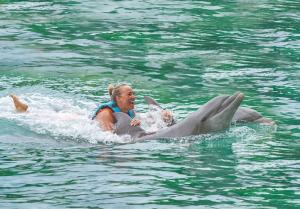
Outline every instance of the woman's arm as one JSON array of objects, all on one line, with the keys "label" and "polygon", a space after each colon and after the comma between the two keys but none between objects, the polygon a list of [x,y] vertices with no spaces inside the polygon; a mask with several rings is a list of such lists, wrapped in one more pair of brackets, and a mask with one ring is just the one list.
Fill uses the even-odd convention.
[{"label": "woman's arm", "polygon": [[104,108],[103,110],[98,112],[96,116],[95,120],[99,122],[100,126],[104,131],[108,131],[113,132],[114,130],[114,128],[115,118],[114,118],[112,110],[108,108]]}]

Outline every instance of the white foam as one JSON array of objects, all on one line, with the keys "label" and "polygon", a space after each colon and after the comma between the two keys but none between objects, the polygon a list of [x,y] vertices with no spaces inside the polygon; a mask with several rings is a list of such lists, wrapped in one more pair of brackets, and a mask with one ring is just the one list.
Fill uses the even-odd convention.
[{"label": "white foam", "polygon": [[167,125],[163,120],[161,116],[161,109],[154,106],[150,106],[150,110],[149,112],[141,113],[137,115],[137,118],[141,120],[141,127],[148,132],[155,132],[159,130],[167,127]]},{"label": "white foam", "polygon": [[[77,98],[64,95],[60,93],[50,91],[50,93],[43,90],[42,93],[24,93],[20,95],[20,99],[26,102],[29,106],[28,112],[24,113],[16,113],[12,100],[9,96],[4,96],[0,97],[0,118],[10,120],[15,122],[19,125],[39,134],[44,134],[58,139],[64,139],[78,141],[85,141],[91,143],[130,143],[134,140],[129,136],[123,136],[121,137],[111,133],[102,131],[97,122],[90,119],[91,113],[96,106],[95,102],[81,98]],[[161,110],[152,107],[149,112],[136,115],[141,121],[141,127],[148,132],[154,132],[160,129],[168,127],[167,125],[162,119],[161,114]],[[228,137],[247,138],[247,140],[252,137],[258,137],[254,130],[248,127],[232,127],[225,135]],[[183,138],[179,140],[188,141],[192,141],[202,139],[208,140],[211,139],[222,138],[223,134],[207,134],[202,136]]]},{"label": "white foam", "polygon": [[26,102],[29,106],[28,112],[24,113],[17,113],[14,108],[12,100],[9,96],[0,97],[0,105],[1,109],[0,114],[0,118],[14,121],[18,124],[27,128],[37,133],[49,135],[58,139],[84,140],[90,143],[96,143],[100,142],[107,143],[111,142],[116,143],[128,143],[132,141],[129,136],[124,136],[120,137],[111,133],[102,131],[97,122],[90,120],[89,115],[95,106],[95,102],[89,101],[80,102],[73,98],[68,98],[52,95],[47,95],[39,93],[27,93],[20,96],[20,99]]}]

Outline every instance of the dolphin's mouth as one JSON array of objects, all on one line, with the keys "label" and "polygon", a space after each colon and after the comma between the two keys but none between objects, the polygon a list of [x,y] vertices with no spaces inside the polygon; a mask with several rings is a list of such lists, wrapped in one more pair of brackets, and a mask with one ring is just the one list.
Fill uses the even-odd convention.
[{"label": "dolphin's mouth", "polygon": [[244,94],[240,92],[236,92],[234,95],[230,96],[222,96],[218,98],[215,98],[214,102],[215,104],[211,103],[212,107],[202,119],[202,123],[210,118],[214,118],[219,117],[223,118],[223,120],[228,120],[228,118],[230,118],[229,120],[231,120],[234,114],[237,110],[241,103],[244,97]]},{"label": "dolphin's mouth", "polygon": [[226,98],[220,106],[216,113],[214,117],[218,117],[222,118],[225,121],[231,121],[235,113],[239,107],[244,98],[244,94],[240,92],[236,92],[235,94]]},{"label": "dolphin's mouth", "polygon": [[244,94],[242,92],[238,92],[234,95],[232,95],[236,97],[235,98],[233,102],[233,103],[237,105],[237,109],[239,107],[244,98]]},{"label": "dolphin's mouth", "polygon": [[244,94],[241,92],[237,92],[236,95],[237,93],[236,99],[242,100],[240,102],[244,99]]},{"label": "dolphin's mouth", "polygon": [[244,98],[244,94],[242,92],[238,92],[236,93],[232,96],[234,99],[232,103],[237,104],[239,106],[242,101]]},{"label": "dolphin's mouth", "polygon": [[233,109],[231,110],[235,112],[234,109],[236,109],[237,110],[241,103],[244,97],[244,94],[240,92],[236,92],[234,95],[230,96],[224,100],[222,104],[217,112],[218,113],[225,111],[229,110],[227,109]]}]

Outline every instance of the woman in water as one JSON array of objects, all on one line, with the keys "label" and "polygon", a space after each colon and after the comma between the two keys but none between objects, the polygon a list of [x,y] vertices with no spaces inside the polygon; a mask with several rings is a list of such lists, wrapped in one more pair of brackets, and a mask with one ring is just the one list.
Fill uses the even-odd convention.
[{"label": "woman in water", "polygon": [[113,114],[115,112],[122,112],[127,114],[132,118],[131,125],[131,126],[135,126],[140,125],[140,121],[136,119],[135,118],[136,114],[134,110],[135,100],[135,95],[133,90],[129,85],[125,84],[115,85],[109,85],[108,89],[111,99],[109,102],[102,104],[99,105],[92,118],[99,122],[100,125],[103,130],[112,132],[114,129],[114,125],[116,121]]},{"label": "woman in water", "polygon": [[[113,114],[115,112],[122,112],[128,114],[132,119],[130,126],[137,126],[141,124],[141,121],[135,118],[136,114],[134,110],[135,100],[135,94],[132,88],[127,84],[121,84],[117,85],[109,85],[108,90],[111,99],[109,102],[99,105],[92,118],[99,122],[102,129],[106,131],[114,131],[114,125],[116,121]],[[161,114],[162,120],[166,123],[171,120],[172,116],[171,112],[167,110],[162,110],[160,114]]]},{"label": "woman in water", "polygon": [[[92,119],[97,121],[102,129],[106,131],[114,132],[114,124],[117,123],[113,113],[118,112],[122,112],[128,114],[132,118],[130,126],[139,126],[142,122],[136,118],[136,114],[134,110],[136,96],[132,88],[127,84],[120,84],[118,85],[109,85],[108,90],[110,97],[110,101],[99,105],[97,109],[93,114]],[[18,97],[14,95],[10,95],[14,102],[15,107],[18,112],[26,112],[28,108],[28,105],[20,101]],[[172,117],[171,111],[163,110],[162,109],[161,114],[162,120],[167,123]]]}]

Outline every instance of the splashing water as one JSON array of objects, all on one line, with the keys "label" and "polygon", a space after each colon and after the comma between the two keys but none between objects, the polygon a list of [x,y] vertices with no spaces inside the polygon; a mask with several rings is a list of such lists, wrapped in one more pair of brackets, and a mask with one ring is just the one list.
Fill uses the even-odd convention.
[{"label": "splashing water", "polygon": [[76,101],[70,98],[63,98],[52,95],[47,95],[39,93],[27,93],[20,96],[20,99],[25,101],[29,106],[28,112],[24,113],[17,113],[14,108],[11,98],[8,96],[0,97],[0,105],[3,109],[0,113],[0,118],[16,122],[18,125],[23,126],[39,134],[50,135],[58,139],[61,138],[71,138],[78,141],[82,140],[91,143],[104,142],[127,143],[132,141],[129,136],[120,137],[114,134],[102,131],[97,122],[91,120],[89,117],[92,108],[95,104],[92,102],[85,101],[81,102]]},{"label": "splashing water", "polygon": [[[3,109],[0,113],[0,118],[16,122],[17,125],[24,126],[30,130],[40,134],[49,135],[57,139],[68,138],[79,141],[86,141],[90,143],[96,143],[100,142],[107,143],[111,142],[116,143],[130,143],[134,141],[127,135],[121,137],[116,135],[102,130],[97,122],[90,119],[91,110],[95,109],[95,102],[82,99],[78,100],[65,95],[62,96],[55,92],[56,93],[51,92],[50,94],[40,93],[24,93],[19,98],[28,104],[29,108],[26,113],[20,113],[16,112],[12,101],[9,96],[0,97],[0,105]],[[158,109],[152,108],[149,112],[137,114],[137,116],[142,122],[142,128],[149,132],[154,132],[167,126],[161,118],[161,111]]]},{"label": "splashing water", "polygon": [[[25,101],[29,106],[27,113],[19,113],[15,111],[13,103],[9,96],[4,96],[0,97],[0,105],[3,109],[0,113],[0,119],[5,119],[10,121],[14,121],[17,125],[24,127],[36,133],[44,135],[49,135],[57,139],[71,139],[77,141],[83,141],[94,144],[99,143],[131,143],[135,141],[128,135],[120,136],[101,130],[98,123],[90,119],[91,110],[95,109],[95,102],[87,100],[74,98],[65,95],[61,95],[56,92],[46,93],[25,93],[20,96],[20,99]],[[155,132],[163,128],[167,128],[167,124],[163,120],[161,116],[161,109],[151,106],[150,105],[150,110],[147,112],[137,114],[137,118],[141,120],[141,127],[148,132]],[[186,137],[178,139],[174,139],[174,141],[183,143],[187,141],[190,142],[197,140],[206,140],[223,138],[225,134],[206,134],[206,135]],[[254,129],[236,127],[225,133],[229,138],[233,135],[244,138],[244,136],[253,135],[250,130]]]},{"label": "splashing water", "polygon": [[152,105],[149,105],[149,111],[147,112],[138,114],[137,117],[142,121],[140,126],[148,132],[155,132],[161,129],[166,128],[168,127],[166,122],[164,122],[164,121],[161,114],[162,112],[163,111],[159,108]]}]

